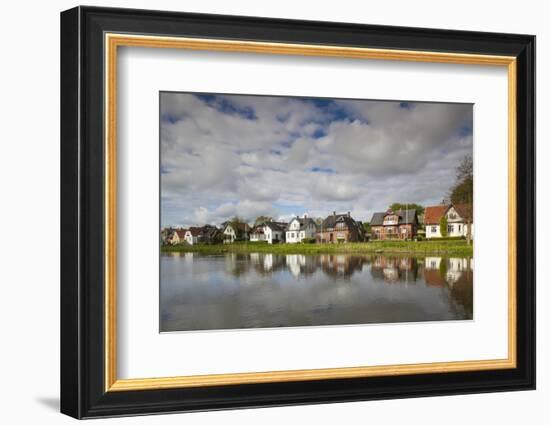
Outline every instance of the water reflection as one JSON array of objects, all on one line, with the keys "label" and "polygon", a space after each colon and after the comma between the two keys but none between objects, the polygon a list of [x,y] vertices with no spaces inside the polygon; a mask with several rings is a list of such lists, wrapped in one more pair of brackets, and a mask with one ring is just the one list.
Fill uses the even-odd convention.
[{"label": "water reflection", "polygon": [[363,255],[329,254],[309,255],[243,254],[205,255],[194,253],[161,255],[161,331],[225,329],[289,326],[299,326],[471,319],[473,311],[473,260],[468,258],[420,257],[393,255]]}]

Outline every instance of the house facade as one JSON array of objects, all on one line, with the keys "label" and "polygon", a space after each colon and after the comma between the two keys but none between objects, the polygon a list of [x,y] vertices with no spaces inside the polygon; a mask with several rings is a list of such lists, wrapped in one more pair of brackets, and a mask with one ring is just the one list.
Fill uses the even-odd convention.
[{"label": "house facade", "polygon": [[165,244],[170,245],[175,245],[183,243],[185,240],[185,235],[187,231],[187,229],[170,229],[165,239]]},{"label": "house facade", "polygon": [[318,228],[316,235],[316,241],[320,243],[336,243],[355,242],[361,240],[362,234],[362,229],[360,223],[356,221],[351,217],[350,212],[346,214],[337,214],[334,211],[333,214],[326,217]]},{"label": "house facade", "polygon": [[426,230],[426,238],[430,239],[443,237],[441,236],[440,221],[444,215],[447,219],[447,237],[466,237],[469,235],[472,240],[474,236],[473,212],[471,204],[451,204],[449,205],[439,205],[426,207],[425,212],[424,222]]},{"label": "house facade", "polygon": [[288,223],[277,222],[269,221],[256,226],[250,231],[249,238],[250,242],[260,242],[264,241],[270,244],[277,243],[281,243],[285,241],[285,230]]},{"label": "house facade", "polygon": [[197,243],[200,239],[203,233],[203,229],[198,227],[190,227],[185,233],[184,239],[189,245],[193,245]]},{"label": "house facade", "polygon": [[303,218],[296,217],[291,220],[286,228],[286,232],[285,239],[286,243],[300,243],[303,239],[308,238],[315,238],[317,230],[317,225],[313,219],[307,217],[305,214]]},{"label": "house facade", "polygon": [[371,231],[371,238],[377,240],[389,240],[387,239],[409,240],[415,237],[417,233],[419,225],[416,209],[409,209],[407,210],[394,211],[390,210],[383,212],[374,213],[370,221]]}]

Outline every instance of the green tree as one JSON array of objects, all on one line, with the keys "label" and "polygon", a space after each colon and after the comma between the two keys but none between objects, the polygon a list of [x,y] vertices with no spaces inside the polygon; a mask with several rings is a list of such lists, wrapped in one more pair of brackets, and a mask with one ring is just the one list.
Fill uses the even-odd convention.
[{"label": "green tree", "polygon": [[262,224],[266,222],[269,222],[273,220],[272,217],[262,215],[255,218],[254,225],[255,226]]},{"label": "green tree", "polygon": [[[456,169],[456,181],[449,194],[450,201],[455,204],[463,203],[473,205],[473,187],[474,183],[473,178],[473,159],[471,155],[466,155]],[[466,217],[467,233],[466,239],[468,246],[471,242],[471,233],[472,217]]]},{"label": "green tree", "polygon": [[446,237],[448,234],[448,221],[446,216],[444,214],[440,219],[439,223],[440,229],[440,233],[442,237]]},{"label": "green tree", "polygon": [[363,222],[362,224],[364,232],[366,233],[370,233],[371,229],[371,227],[370,222]]},{"label": "green tree", "polygon": [[244,239],[244,235],[247,224],[244,220],[237,216],[236,216],[231,219],[230,223],[235,232],[237,241],[238,240],[240,240]]},{"label": "green tree", "polygon": [[414,203],[394,203],[389,206],[389,208],[394,212],[396,212],[400,210],[415,209],[416,210],[418,215],[422,215],[424,212],[424,207],[418,204]]},{"label": "green tree", "polygon": [[462,160],[456,170],[456,179],[455,183],[451,189],[449,194],[449,198],[452,203],[463,203],[472,204],[473,200],[473,160],[471,155],[466,155]]}]

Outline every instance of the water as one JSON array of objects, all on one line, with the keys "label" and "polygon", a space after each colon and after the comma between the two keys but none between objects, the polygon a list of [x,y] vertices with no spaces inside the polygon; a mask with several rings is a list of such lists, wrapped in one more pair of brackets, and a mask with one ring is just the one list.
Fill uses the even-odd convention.
[{"label": "water", "polygon": [[473,315],[473,260],[465,258],[421,257],[390,255],[367,255],[329,254],[307,255],[239,254],[205,255],[194,253],[161,254],[160,331],[205,330],[382,323],[458,320],[470,320]]}]

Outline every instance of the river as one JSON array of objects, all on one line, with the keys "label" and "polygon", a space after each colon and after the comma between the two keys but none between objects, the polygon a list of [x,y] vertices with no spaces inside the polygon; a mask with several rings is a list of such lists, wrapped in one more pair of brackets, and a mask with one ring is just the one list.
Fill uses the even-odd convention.
[{"label": "river", "polygon": [[160,260],[160,332],[175,331],[314,326],[458,320],[471,320],[473,316],[473,259],[433,256],[323,254],[313,255],[237,254],[205,255],[194,253],[162,253]]}]

